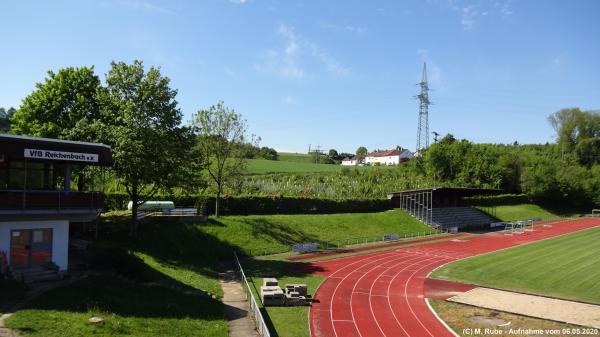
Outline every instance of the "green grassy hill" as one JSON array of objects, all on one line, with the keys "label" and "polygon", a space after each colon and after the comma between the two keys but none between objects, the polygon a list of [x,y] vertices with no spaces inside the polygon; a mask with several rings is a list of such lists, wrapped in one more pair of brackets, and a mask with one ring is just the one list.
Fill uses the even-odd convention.
[{"label": "green grassy hill", "polygon": [[568,235],[518,247],[503,251],[484,255],[455,262],[435,271],[432,277],[456,280],[486,286],[553,296],[570,299],[600,303],[600,247],[597,243],[600,239],[600,227],[587,230]]},{"label": "green grassy hill", "polygon": [[[494,214],[499,220],[506,221],[511,221],[522,220],[532,218],[540,218],[545,219],[554,217],[559,216],[550,210],[544,208],[538,205],[532,204],[521,204],[519,205],[500,205],[496,206]],[[485,211],[489,209],[486,208],[481,208]]]},{"label": "green grassy hill", "polygon": [[278,161],[294,162],[305,163],[313,163],[313,160],[311,155],[303,153],[293,153],[279,152],[278,155]]}]

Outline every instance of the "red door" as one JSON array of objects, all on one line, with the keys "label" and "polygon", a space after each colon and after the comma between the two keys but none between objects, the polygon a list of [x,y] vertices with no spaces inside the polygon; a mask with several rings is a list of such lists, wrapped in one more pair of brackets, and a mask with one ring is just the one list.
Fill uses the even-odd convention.
[{"label": "red door", "polygon": [[27,229],[25,230],[15,230],[11,231],[11,259],[10,263],[14,269],[22,268],[26,268],[37,265],[41,265],[50,262],[52,259],[52,229]]},{"label": "red door", "polygon": [[13,268],[25,268],[30,266],[31,237],[31,230],[12,230],[11,233],[11,238],[10,263]]}]

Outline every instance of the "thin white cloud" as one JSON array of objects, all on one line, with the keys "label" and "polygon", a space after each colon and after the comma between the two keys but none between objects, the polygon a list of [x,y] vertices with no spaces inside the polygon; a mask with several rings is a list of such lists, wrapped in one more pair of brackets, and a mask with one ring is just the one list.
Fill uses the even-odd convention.
[{"label": "thin white cloud", "polygon": [[347,32],[360,36],[364,35],[367,31],[366,27],[350,25],[348,24],[341,25],[330,23],[323,23],[322,26],[324,28],[340,32]]},{"label": "thin white cloud", "polygon": [[159,5],[153,2],[145,0],[118,0],[111,3],[117,5],[124,7],[126,7],[133,10],[149,12],[168,14],[169,13],[173,13],[173,10]]},{"label": "thin white cloud", "polygon": [[243,4],[247,3],[247,0],[231,0],[229,1],[235,4]]},{"label": "thin white cloud", "polygon": [[476,28],[488,17],[494,16],[498,17],[507,18],[513,14],[512,0],[429,0],[428,2],[433,5],[447,8],[458,15],[460,24],[465,31],[470,31]]},{"label": "thin white cloud", "polygon": [[463,8],[462,7],[462,11],[461,24],[464,30],[472,30],[475,26],[479,18],[479,11],[472,6],[467,6]]},{"label": "thin white cloud", "polygon": [[294,28],[282,23],[277,29],[277,33],[284,41],[284,45],[276,49],[269,49],[259,54],[260,62],[254,66],[257,71],[266,71],[275,73],[284,78],[302,79],[307,76],[306,64],[312,61],[324,66],[327,71],[337,76],[343,76],[348,74],[350,70],[335,59],[324,49],[316,43],[299,35],[295,32]]}]

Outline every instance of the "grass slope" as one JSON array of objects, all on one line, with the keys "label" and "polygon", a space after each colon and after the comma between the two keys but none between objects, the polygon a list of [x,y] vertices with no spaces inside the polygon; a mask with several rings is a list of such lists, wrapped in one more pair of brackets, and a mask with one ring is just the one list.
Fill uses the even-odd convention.
[{"label": "grass slope", "polygon": [[[532,204],[519,204],[517,205],[497,205],[495,209],[495,215],[499,220],[504,221],[511,221],[522,220],[530,218],[549,218],[558,216],[553,212],[538,205]],[[488,212],[489,208],[483,207],[482,206],[481,209]]]},{"label": "grass slope", "polygon": [[[428,228],[401,210],[387,211],[389,212],[316,215],[285,215],[225,216],[218,218],[211,218],[205,223],[181,223],[170,219],[150,220],[142,224],[139,239],[133,240],[118,241],[128,237],[126,233],[120,233],[116,228],[111,230],[112,235],[103,239],[105,245],[117,245],[123,247],[132,253],[131,258],[137,259],[137,263],[133,264],[134,269],[128,264],[119,268],[131,272],[132,276],[144,281],[162,282],[207,291],[221,298],[222,292],[218,279],[217,268],[219,261],[230,259],[234,251],[249,253],[276,253],[288,251],[293,243],[313,241],[322,243],[350,237],[379,237],[388,233],[410,234],[426,231]],[[112,255],[108,255],[109,262],[116,260]]]},{"label": "grass slope", "polygon": [[313,159],[311,155],[304,153],[295,153],[279,152],[278,155],[278,161],[292,162],[307,163],[313,163]]},{"label": "grass slope", "polygon": [[571,299],[600,303],[600,246],[598,242],[600,238],[600,227],[511,249],[454,262],[434,272],[432,277],[457,280],[481,285]]},{"label": "grass slope", "polygon": [[[134,336],[138,337],[153,336],[192,336],[227,337],[227,324],[223,317],[223,305],[219,301],[184,295],[166,288],[146,287],[107,277],[92,277],[46,293],[35,299],[5,321],[6,325],[23,336],[40,337],[77,336]],[[93,316],[98,316],[104,319],[104,324],[89,324],[88,319]]]},{"label": "grass slope", "polygon": [[373,213],[333,214],[321,215],[270,215],[228,216],[209,220],[207,224],[199,225],[201,231],[231,245],[239,248],[249,254],[267,248],[269,252],[275,253],[288,251],[291,244],[302,242],[313,242],[334,244],[336,240],[347,238],[382,236],[389,233],[410,234],[426,231],[430,229],[403,211],[398,210]]}]

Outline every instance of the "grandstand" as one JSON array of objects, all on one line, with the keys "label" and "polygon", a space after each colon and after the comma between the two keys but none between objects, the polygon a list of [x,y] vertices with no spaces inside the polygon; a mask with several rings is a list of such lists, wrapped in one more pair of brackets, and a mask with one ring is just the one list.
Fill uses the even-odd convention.
[{"label": "grandstand", "polygon": [[493,195],[501,193],[501,190],[495,189],[461,188],[426,188],[389,193],[388,196],[394,208],[399,208],[403,209],[421,221],[430,226],[436,228],[452,230],[457,230],[469,228],[486,228],[498,220],[476,208],[465,205],[463,198],[484,195]]}]

